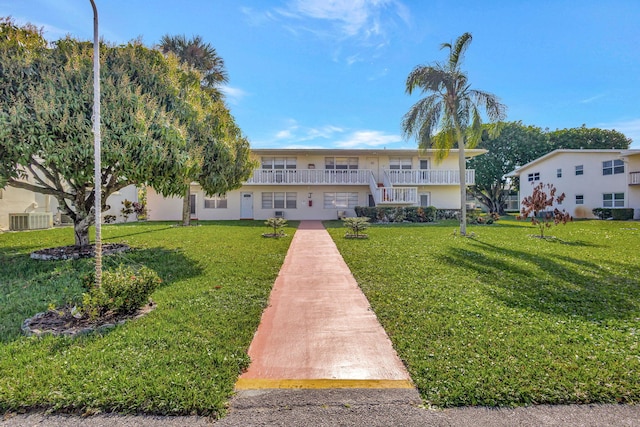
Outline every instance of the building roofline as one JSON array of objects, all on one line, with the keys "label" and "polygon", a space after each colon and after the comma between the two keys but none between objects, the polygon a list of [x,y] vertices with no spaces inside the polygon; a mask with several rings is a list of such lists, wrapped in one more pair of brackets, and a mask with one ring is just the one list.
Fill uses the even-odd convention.
[{"label": "building roofline", "polygon": [[[252,148],[251,151],[255,154],[269,154],[274,155],[278,154],[289,155],[294,154],[327,155],[331,154],[348,155],[426,155],[434,155],[438,150],[430,149],[425,150],[415,149],[339,149],[334,148],[324,149],[309,149],[287,148]],[[472,157],[484,154],[488,151],[484,149],[466,149],[464,154],[468,157]],[[459,149],[451,149],[450,152],[457,154]]]},{"label": "building roofline", "polygon": [[521,171],[529,168],[534,165],[544,161],[549,158],[555,156],[559,154],[568,153],[590,153],[595,154],[602,153],[606,153],[622,155],[626,151],[637,151],[635,150],[613,149],[556,149],[512,171],[505,175],[507,177],[516,177],[520,176]]}]

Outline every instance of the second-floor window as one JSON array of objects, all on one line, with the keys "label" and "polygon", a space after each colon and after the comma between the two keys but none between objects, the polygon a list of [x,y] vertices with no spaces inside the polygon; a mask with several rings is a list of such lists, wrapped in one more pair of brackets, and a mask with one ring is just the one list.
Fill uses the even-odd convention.
[{"label": "second-floor window", "polygon": [[528,180],[529,182],[538,181],[540,180],[540,173],[538,172],[534,173],[532,173],[528,174]]},{"label": "second-floor window", "polygon": [[356,170],[358,169],[358,157],[325,157],[325,169],[345,170],[349,169]]},{"label": "second-floor window", "polygon": [[575,175],[583,175],[584,173],[584,166],[582,165],[578,165],[576,166],[575,167]]},{"label": "second-floor window", "polygon": [[296,157],[262,157],[261,162],[262,169],[296,169]]},{"label": "second-floor window", "polygon": [[561,178],[562,176],[562,170],[563,169],[559,168],[557,170],[557,178]]},{"label": "second-floor window", "polygon": [[624,162],[621,160],[611,160],[602,162],[603,166],[603,175],[621,174],[624,173]]},{"label": "second-floor window", "polygon": [[408,170],[412,169],[412,160],[410,157],[406,158],[396,157],[390,157],[389,160],[389,168],[393,170]]}]

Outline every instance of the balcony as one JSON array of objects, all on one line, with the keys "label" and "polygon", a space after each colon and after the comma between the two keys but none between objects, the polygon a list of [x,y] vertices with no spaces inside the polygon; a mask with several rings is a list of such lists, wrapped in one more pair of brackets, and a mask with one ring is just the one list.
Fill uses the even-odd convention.
[{"label": "balcony", "polygon": [[256,169],[251,177],[246,183],[246,185],[368,185],[372,171],[363,169],[338,170],[324,169]]},{"label": "balcony", "polygon": [[416,205],[418,201],[417,187],[377,187],[373,193],[374,199],[376,205]]},{"label": "balcony", "polygon": [[640,172],[630,172],[629,175],[629,185],[640,185]]},{"label": "balcony", "polygon": [[[389,182],[393,185],[399,184],[402,185],[460,185],[459,170],[422,169],[418,170],[393,170],[385,170],[384,173],[388,176]],[[465,171],[466,185],[475,185],[475,170],[470,169]]]}]

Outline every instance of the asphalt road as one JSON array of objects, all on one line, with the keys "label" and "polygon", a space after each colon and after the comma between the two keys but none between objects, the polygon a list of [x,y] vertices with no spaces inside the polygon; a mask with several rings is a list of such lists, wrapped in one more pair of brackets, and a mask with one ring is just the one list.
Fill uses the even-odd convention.
[{"label": "asphalt road", "polygon": [[233,398],[228,416],[218,421],[203,417],[176,417],[97,415],[86,417],[62,415],[46,415],[41,413],[23,414],[6,414],[4,420],[0,421],[0,427],[29,426],[68,427],[161,427],[193,426],[224,427],[279,426],[313,427],[336,426],[372,427],[379,426],[489,427],[537,427],[546,426],[579,427],[640,427],[640,405],[574,405],[552,406],[544,405],[511,409],[501,409],[478,407],[432,410],[423,408],[415,390],[394,390],[347,389],[343,390],[268,390],[244,392]]}]

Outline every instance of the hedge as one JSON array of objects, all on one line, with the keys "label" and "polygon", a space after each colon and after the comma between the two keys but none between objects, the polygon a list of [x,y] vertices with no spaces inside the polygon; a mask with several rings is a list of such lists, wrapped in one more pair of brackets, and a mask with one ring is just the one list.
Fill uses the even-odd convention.
[{"label": "hedge", "polygon": [[615,220],[629,220],[633,219],[634,215],[634,208],[596,208],[592,210],[594,215],[601,219],[607,219],[611,218]]},{"label": "hedge", "polygon": [[393,207],[378,206],[374,207],[355,207],[356,216],[369,218],[371,222],[433,222],[436,220],[459,218],[460,209],[438,209],[433,206],[423,207],[416,206],[402,207]]}]

